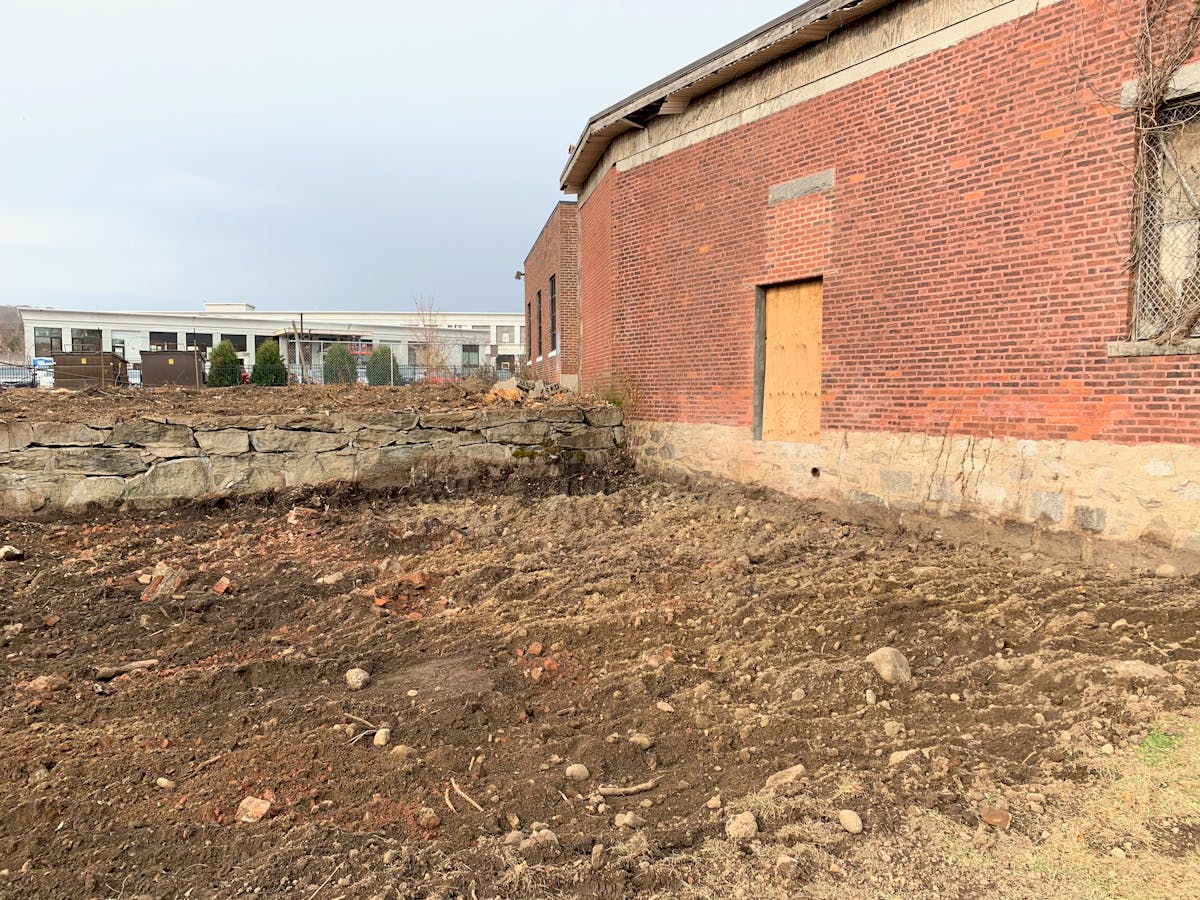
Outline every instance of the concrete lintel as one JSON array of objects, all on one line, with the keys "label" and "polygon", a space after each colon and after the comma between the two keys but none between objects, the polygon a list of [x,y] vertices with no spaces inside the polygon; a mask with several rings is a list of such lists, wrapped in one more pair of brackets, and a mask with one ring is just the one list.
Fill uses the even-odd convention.
[{"label": "concrete lintel", "polygon": [[770,205],[830,190],[835,186],[835,169],[828,169],[817,173],[797,179],[772,186],[769,191],[769,201]]},{"label": "concrete lintel", "polygon": [[[1200,62],[1182,66],[1172,77],[1164,98],[1168,101],[1175,100],[1193,94],[1200,93]],[[1136,104],[1138,92],[1138,83],[1135,79],[1123,84],[1121,94],[1121,106],[1127,109],[1131,108]]]},{"label": "concrete lintel", "polygon": [[1177,344],[1159,344],[1150,340],[1110,342],[1107,346],[1107,354],[1108,358],[1166,356],[1181,355],[1193,355],[1200,354],[1200,339],[1192,338]]}]

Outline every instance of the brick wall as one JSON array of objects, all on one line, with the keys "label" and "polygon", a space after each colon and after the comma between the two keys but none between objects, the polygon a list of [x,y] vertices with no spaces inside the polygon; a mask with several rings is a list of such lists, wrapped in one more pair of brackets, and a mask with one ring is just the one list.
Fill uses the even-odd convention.
[{"label": "brick wall", "polygon": [[[1129,33],[1138,2],[1069,0],[624,172],[611,168],[580,207],[584,384],[594,388],[617,376],[637,384],[639,419],[746,426],[753,412],[754,304],[756,287],[814,276],[824,277],[823,429],[974,434],[1033,438],[1200,442],[1200,361],[1197,357],[1107,358],[1106,343],[1128,338],[1130,276],[1126,268],[1133,150],[1132,120],[1115,105],[1122,83],[1134,77]],[[833,168],[836,184],[825,192],[769,204],[771,186]]]},{"label": "brick wall", "polygon": [[[579,220],[576,203],[563,201],[557,204],[532,248],[524,263],[527,347],[529,366],[532,376],[550,383],[568,382],[579,373],[580,341],[579,294]],[[550,288],[551,275],[555,277],[556,313],[558,336],[557,354],[552,355]],[[542,306],[541,327],[541,362],[538,361],[538,292]]]}]

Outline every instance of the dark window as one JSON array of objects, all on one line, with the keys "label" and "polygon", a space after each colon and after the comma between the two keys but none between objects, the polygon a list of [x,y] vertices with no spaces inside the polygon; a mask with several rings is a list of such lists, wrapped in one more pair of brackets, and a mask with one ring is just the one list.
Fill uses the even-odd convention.
[{"label": "dark window", "polygon": [[420,343],[409,343],[407,347],[408,365],[413,366],[423,365],[422,360],[424,356],[424,345]]},{"label": "dark window", "polygon": [[62,351],[62,328],[40,327],[34,326],[34,355],[38,357],[50,357],[53,353]]},{"label": "dark window", "polygon": [[174,332],[151,331],[149,334],[149,343],[151,351],[171,351],[178,350],[178,334]]},{"label": "dark window", "polygon": [[522,343],[526,345],[528,358],[532,359],[533,355],[532,336],[532,328],[533,324],[532,317],[532,304],[527,302],[526,315],[526,324],[522,328]]},{"label": "dark window", "polygon": [[113,353],[125,358],[126,356],[126,343],[124,339],[113,338],[111,342],[111,349]]},{"label": "dark window", "polygon": [[101,329],[88,329],[72,328],[72,352],[100,352],[102,345]]},{"label": "dark window", "polygon": [[221,339],[230,343],[238,353],[245,353],[247,349],[247,336],[244,334],[222,334]]},{"label": "dark window", "polygon": [[255,351],[265,343],[270,340],[274,340],[273,336],[267,335],[254,335],[254,347]]},{"label": "dark window", "polygon": [[185,336],[186,342],[186,349],[192,349],[195,347],[206,350],[213,346],[213,335],[209,333],[188,332]]},{"label": "dark window", "polygon": [[536,330],[537,338],[537,358],[543,357],[543,311],[542,294],[539,290],[536,295],[537,305]]},{"label": "dark window", "polygon": [[466,344],[462,346],[462,366],[480,366],[480,358],[479,345],[475,344]]},{"label": "dark window", "polygon": [[552,353],[558,349],[557,334],[556,299],[556,276],[551,274],[549,282],[550,308],[550,349]]}]

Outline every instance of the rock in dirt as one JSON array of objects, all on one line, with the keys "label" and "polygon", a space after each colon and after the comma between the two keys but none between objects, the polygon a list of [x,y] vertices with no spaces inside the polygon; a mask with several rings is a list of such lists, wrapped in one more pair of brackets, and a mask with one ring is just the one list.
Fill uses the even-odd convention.
[{"label": "rock in dirt", "polygon": [[348,687],[352,690],[360,690],[366,687],[370,680],[370,673],[363,669],[359,668],[352,668],[345,673],[345,681]]},{"label": "rock in dirt", "polygon": [[640,732],[633,735],[629,739],[629,743],[642,750],[647,750],[654,746],[654,739],[645,734]]},{"label": "rock in dirt", "polygon": [[716,810],[722,808],[722,801],[719,796],[715,796],[706,801],[705,807],[711,810]]},{"label": "rock in dirt", "polygon": [[1156,568],[1154,575],[1159,578],[1176,578],[1179,574],[1179,570],[1173,565],[1165,563]]},{"label": "rock in dirt", "polygon": [[861,817],[853,810],[844,809],[838,812],[838,820],[842,828],[850,834],[861,834],[863,830],[863,823]]},{"label": "rock in dirt", "polygon": [[566,767],[565,774],[568,779],[572,781],[579,782],[587,781],[591,776],[589,769],[583,764],[573,764]]},{"label": "rock in dirt", "polygon": [[913,749],[895,751],[890,754],[888,763],[890,767],[900,766],[919,751]]},{"label": "rock in dirt", "polygon": [[884,723],[884,732],[889,737],[895,737],[903,731],[903,727],[901,723],[894,720],[890,720]]},{"label": "rock in dirt", "polygon": [[155,782],[157,787],[164,790],[172,790],[177,787],[177,783],[170,779],[163,777],[159,777]]},{"label": "rock in dirt", "polygon": [[23,551],[16,547],[11,545],[6,545],[0,548],[0,561],[6,562],[11,561],[18,561],[23,560],[25,555]]},{"label": "rock in dirt", "polygon": [[67,679],[62,676],[56,675],[42,675],[36,677],[29,681],[27,686],[29,690],[39,692],[54,692],[66,689],[68,685]]},{"label": "rock in dirt", "polygon": [[376,732],[373,738],[373,745],[377,747],[385,747],[390,742],[391,730],[389,727],[380,727]]},{"label": "rock in dirt", "polygon": [[419,827],[425,830],[430,831],[439,827],[441,823],[441,819],[433,809],[428,807],[425,807],[421,809],[417,819],[417,823]]},{"label": "rock in dirt", "polygon": [[267,816],[271,808],[271,803],[266,800],[252,796],[248,796],[241,801],[238,807],[236,816],[238,821],[249,823],[257,823]]},{"label": "rock in dirt", "polygon": [[728,817],[725,826],[725,831],[728,838],[737,841],[750,841],[758,835],[758,823],[753,813],[748,811]]},{"label": "rock in dirt", "polygon": [[634,813],[617,813],[614,818],[614,825],[618,828],[638,828],[647,824],[646,820]]},{"label": "rock in dirt", "polygon": [[1005,830],[1009,828],[1011,824],[1011,815],[1007,810],[993,806],[985,806],[980,808],[980,818],[986,824],[998,829]]},{"label": "rock in dirt", "polygon": [[806,770],[804,764],[799,764],[775,773],[767,778],[765,785],[765,789],[769,791],[791,784],[804,774]]},{"label": "rock in dirt", "polygon": [[911,680],[911,669],[905,656],[893,647],[884,647],[875,651],[866,657],[866,661],[874,667],[881,678],[889,684],[897,685],[906,683]]},{"label": "rock in dirt", "polygon": [[396,746],[391,752],[393,756],[398,757],[406,761],[412,761],[417,759],[419,755],[418,750],[408,745],[402,744]]},{"label": "rock in dirt", "polygon": [[146,671],[158,665],[158,659],[152,658],[111,666],[97,667],[95,678],[99,681],[107,681],[135,671]]}]

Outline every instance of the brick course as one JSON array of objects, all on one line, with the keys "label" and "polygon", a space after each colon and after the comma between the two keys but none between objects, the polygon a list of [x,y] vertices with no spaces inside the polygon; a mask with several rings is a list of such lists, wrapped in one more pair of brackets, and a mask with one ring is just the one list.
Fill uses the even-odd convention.
[{"label": "brick course", "polygon": [[[584,387],[596,389],[617,377],[638,385],[638,419],[749,426],[753,411],[754,305],[756,287],[816,276],[824,277],[823,429],[948,433],[1045,439],[1200,442],[1200,360],[1195,356],[1107,358],[1106,344],[1128,338],[1130,278],[1125,262],[1129,243],[1133,133],[1131,116],[1114,105],[1123,83],[1134,77],[1130,35],[1138,2],[1069,0],[624,172],[611,168],[579,208]],[[837,173],[832,189],[770,204],[770,187],[832,169]]]}]

